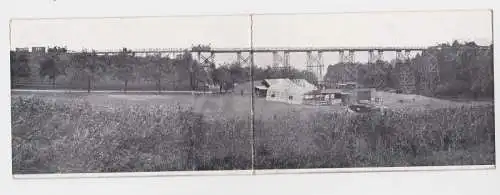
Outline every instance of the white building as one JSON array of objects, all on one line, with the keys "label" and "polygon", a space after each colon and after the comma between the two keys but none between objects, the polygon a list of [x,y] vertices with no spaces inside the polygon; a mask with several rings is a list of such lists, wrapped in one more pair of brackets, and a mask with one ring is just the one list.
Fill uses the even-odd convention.
[{"label": "white building", "polygon": [[304,100],[305,94],[312,91],[317,90],[317,88],[312,84],[303,79],[267,79],[262,82],[267,87],[266,94],[266,100],[271,101],[275,101],[287,103],[292,104],[303,104]]}]

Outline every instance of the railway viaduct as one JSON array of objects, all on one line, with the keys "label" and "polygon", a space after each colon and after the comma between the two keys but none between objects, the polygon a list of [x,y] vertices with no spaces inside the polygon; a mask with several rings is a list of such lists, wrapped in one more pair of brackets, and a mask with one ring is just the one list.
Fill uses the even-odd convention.
[{"label": "railway viaduct", "polygon": [[[223,53],[236,55],[236,63],[243,65],[250,65],[252,57],[254,53],[267,53],[272,54],[273,58],[272,65],[273,69],[287,69],[291,67],[290,58],[291,53],[306,53],[306,69],[316,75],[321,81],[325,64],[323,57],[323,53],[337,53],[341,63],[355,63],[355,52],[368,52],[368,63],[372,63],[383,59],[384,52],[396,52],[396,60],[403,61],[408,60],[413,52],[419,52],[424,51],[427,47],[271,47],[249,48],[198,48],[194,47],[192,48],[159,48],[137,49],[127,50],[133,55],[144,56],[155,55],[172,57],[185,52],[189,52],[196,57],[203,67],[207,68],[216,63],[216,55]],[[104,50],[92,51],[99,55],[117,55],[125,50],[116,49],[114,50]],[[77,53],[81,51],[75,51],[72,53]]]}]

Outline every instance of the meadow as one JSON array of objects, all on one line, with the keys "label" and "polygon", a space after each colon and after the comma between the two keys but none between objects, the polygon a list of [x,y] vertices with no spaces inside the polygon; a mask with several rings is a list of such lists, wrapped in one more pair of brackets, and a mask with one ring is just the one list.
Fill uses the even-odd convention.
[{"label": "meadow", "polygon": [[488,165],[495,164],[494,112],[492,105],[470,106],[465,105],[458,107],[440,108],[429,110],[419,110],[405,111],[388,109],[383,113],[357,114],[346,112],[319,112],[304,114],[299,109],[294,109],[267,117],[263,115],[255,120],[256,139],[256,169],[331,168],[429,166],[462,165]]},{"label": "meadow", "polygon": [[[224,170],[251,169],[250,96],[238,96],[144,95],[43,93],[35,94],[12,92],[12,158],[14,174],[45,173],[133,172],[140,171]],[[289,105],[257,99],[255,106],[255,143],[256,155],[255,168],[259,169],[406,166],[472,165],[495,164],[494,137],[494,113],[492,104],[458,104],[414,110],[388,109],[384,113],[354,114],[336,107],[326,108]]]}]

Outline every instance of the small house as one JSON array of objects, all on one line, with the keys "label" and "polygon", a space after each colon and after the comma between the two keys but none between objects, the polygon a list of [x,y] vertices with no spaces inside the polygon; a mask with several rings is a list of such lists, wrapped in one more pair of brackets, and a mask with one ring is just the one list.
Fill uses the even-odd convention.
[{"label": "small house", "polygon": [[303,79],[295,79],[291,80],[291,79],[284,78],[282,79],[266,79],[262,82],[265,87],[267,87],[266,94],[266,100],[271,101],[275,101],[287,103],[292,104],[303,104],[305,99],[305,95],[310,92],[318,89],[315,86]]}]

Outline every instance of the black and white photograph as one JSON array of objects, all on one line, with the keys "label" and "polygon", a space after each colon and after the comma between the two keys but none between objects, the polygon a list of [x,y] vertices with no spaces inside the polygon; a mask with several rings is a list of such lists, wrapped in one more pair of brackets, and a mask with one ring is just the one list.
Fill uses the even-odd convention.
[{"label": "black and white photograph", "polygon": [[493,46],[492,10],[472,11],[443,11],[292,14],[248,14],[217,16],[190,16],[40,19],[13,19],[10,23],[10,47],[12,171],[15,175],[77,173],[176,172],[229,171],[252,171],[247,174],[269,171],[357,168],[495,165]]}]

